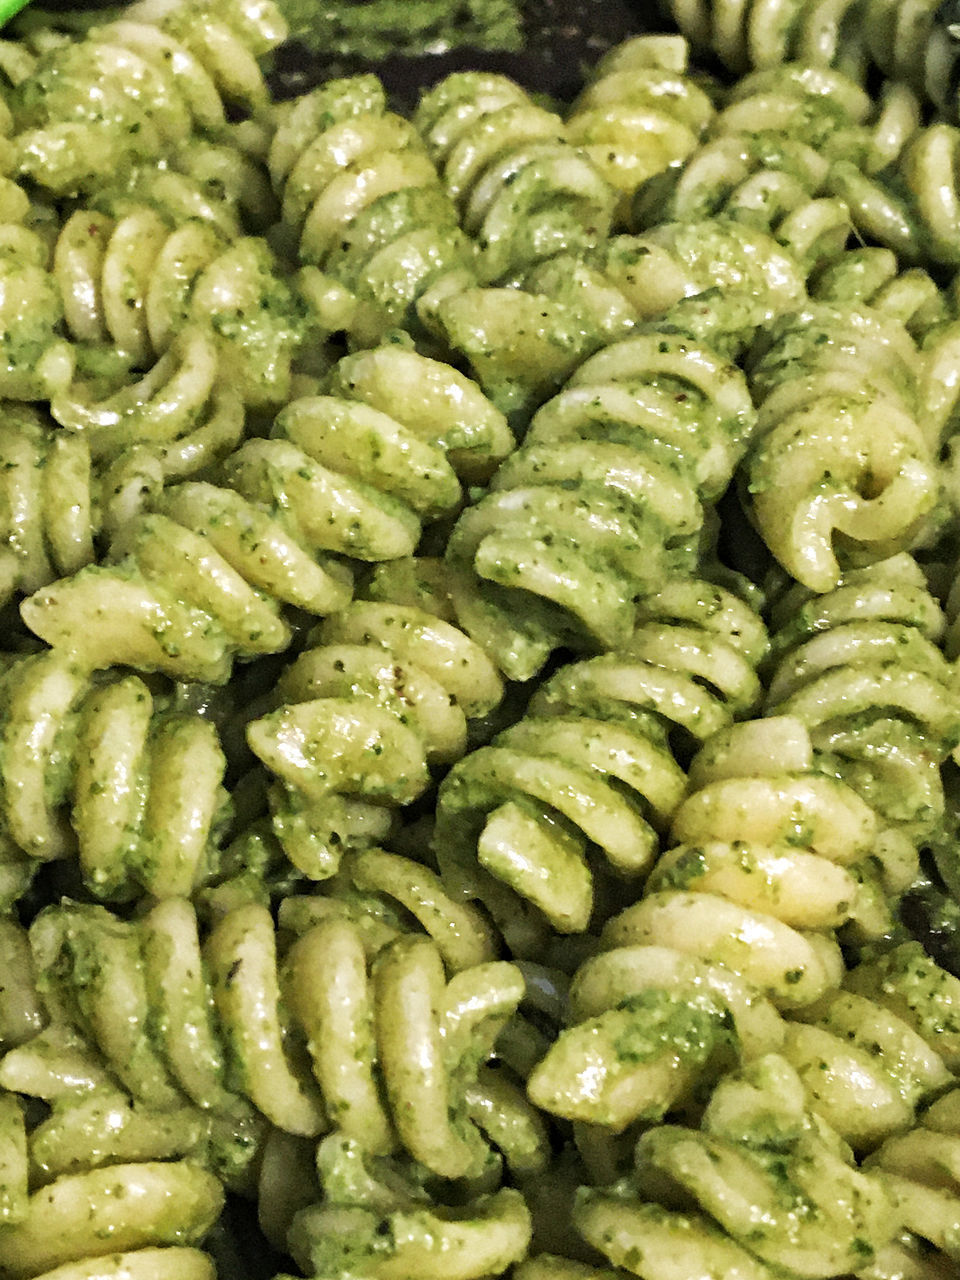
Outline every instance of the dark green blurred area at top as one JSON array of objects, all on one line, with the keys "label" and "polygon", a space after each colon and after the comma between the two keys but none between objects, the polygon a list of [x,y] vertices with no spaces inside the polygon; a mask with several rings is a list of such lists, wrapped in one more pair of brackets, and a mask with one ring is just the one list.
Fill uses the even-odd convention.
[{"label": "dark green blurred area at top", "polygon": [[[291,97],[332,76],[375,68],[401,108],[414,102],[418,91],[451,71],[468,67],[501,72],[515,79],[531,91],[560,100],[572,98],[582,85],[584,74],[607,48],[628,36],[660,25],[654,0],[276,0],[290,25],[290,39],[265,61],[271,88],[277,97]],[[81,34],[88,27],[121,16],[126,4],[100,5],[94,0],[35,0],[10,25],[3,35],[15,37],[37,27],[51,26]]]},{"label": "dark green blurred area at top", "polygon": [[584,73],[607,48],[628,36],[650,28],[657,8],[652,0],[277,0],[291,27],[291,38],[270,61],[271,81],[279,97],[301,92],[328,76],[375,68],[401,105],[418,90],[454,70],[473,68],[503,72],[533,91],[558,99],[572,98],[582,85]]},{"label": "dark green blurred area at top", "polygon": [[517,51],[523,46],[521,6],[514,0],[382,0],[359,2],[325,3],[321,0],[277,0],[290,26],[291,36],[326,58],[353,57],[374,61],[393,55],[441,54],[465,45],[492,50]]}]

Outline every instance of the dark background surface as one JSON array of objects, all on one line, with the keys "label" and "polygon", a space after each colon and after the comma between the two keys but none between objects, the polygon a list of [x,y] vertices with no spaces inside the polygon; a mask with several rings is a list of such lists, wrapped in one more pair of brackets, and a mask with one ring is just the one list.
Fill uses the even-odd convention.
[{"label": "dark background surface", "polygon": [[520,52],[493,52],[465,47],[444,54],[389,58],[374,64],[340,58],[329,63],[293,40],[276,53],[271,80],[275,95],[285,97],[307,90],[333,74],[372,69],[379,74],[390,94],[400,103],[416,99],[417,91],[455,70],[472,69],[499,71],[519,81],[526,89],[561,99],[572,99],[583,83],[584,73],[605,50],[630,35],[647,30],[665,29],[655,0],[526,0],[522,8],[525,48]]}]

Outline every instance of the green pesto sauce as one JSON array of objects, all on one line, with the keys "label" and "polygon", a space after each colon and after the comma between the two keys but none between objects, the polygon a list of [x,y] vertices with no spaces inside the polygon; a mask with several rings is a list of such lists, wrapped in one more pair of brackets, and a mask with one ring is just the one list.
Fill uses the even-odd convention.
[{"label": "green pesto sauce", "polygon": [[374,61],[393,55],[439,54],[463,46],[495,50],[516,51],[522,47],[520,12],[516,0],[381,0],[340,0],[339,4],[319,0],[277,0],[290,28],[290,35],[325,57],[353,57]]}]

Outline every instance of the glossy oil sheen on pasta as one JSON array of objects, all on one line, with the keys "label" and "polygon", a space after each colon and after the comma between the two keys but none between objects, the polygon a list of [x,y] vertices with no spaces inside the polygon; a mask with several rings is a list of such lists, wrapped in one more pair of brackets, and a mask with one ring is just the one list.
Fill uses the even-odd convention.
[{"label": "glossy oil sheen on pasta", "polygon": [[[960,1277],[960,197],[955,14],[934,0],[664,0],[648,28],[589,66],[575,101],[552,102],[493,70],[458,69],[399,110],[371,70],[327,81],[291,101],[273,101],[264,70],[289,29],[274,0],[143,0],[86,22],[30,12],[0,45],[0,1280],[914,1280]],[[377,3],[322,7],[325,37],[381,54],[400,13],[409,41],[435,37],[453,6]],[[461,13],[509,46],[517,10],[485,0]]]}]

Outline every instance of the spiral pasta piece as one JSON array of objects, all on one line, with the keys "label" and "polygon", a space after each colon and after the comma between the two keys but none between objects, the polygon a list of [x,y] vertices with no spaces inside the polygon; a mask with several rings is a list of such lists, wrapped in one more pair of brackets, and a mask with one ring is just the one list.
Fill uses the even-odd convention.
[{"label": "spiral pasta piece", "polygon": [[54,278],[47,268],[48,254],[47,245],[39,234],[21,225],[0,225],[0,394],[7,400],[45,401],[64,390],[71,381],[75,362],[74,351],[62,335],[63,306]]},{"label": "spiral pasta piece", "polygon": [[[19,1101],[11,1092],[0,1095],[0,1126],[4,1188],[0,1204],[0,1265],[10,1277],[56,1276],[165,1277],[188,1276],[203,1280],[213,1275],[211,1260],[189,1246],[202,1242],[223,1206],[223,1191],[217,1178],[194,1164],[177,1158],[184,1148],[183,1135],[174,1136],[174,1129],[185,1122],[183,1116],[134,1114],[125,1098],[113,1104],[102,1097],[58,1109],[38,1125],[27,1124]],[[70,1146],[74,1157],[61,1168],[55,1166]],[[112,1150],[112,1160],[98,1144],[102,1139]],[[113,1121],[112,1132],[101,1121],[108,1116]],[[45,1157],[53,1155],[53,1168]]]},{"label": "spiral pasta piece", "polygon": [[878,1275],[885,1276],[895,1272],[937,1275],[947,1274],[956,1267],[956,1232],[960,1202],[957,1180],[958,1128],[958,1091],[954,1089],[932,1103],[909,1132],[889,1139],[869,1160],[870,1168],[882,1178],[895,1198],[904,1231],[884,1252],[879,1260]]},{"label": "spiral pasta piece", "polygon": [[587,929],[595,910],[594,873],[585,857],[588,840],[620,877],[636,877],[647,871],[658,851],[659,837],[683,796],[684,774],[673,757],[667,733],[698,739],[749,710],[759,692],[753,665],[762,656],[765,640],[762,625],[738,599],[709,583],[677,582],[645,601],[632,641],[616,652],[562,668],[537,692],[524,719],[455,765],[442,786],[438,802],[435,848],[443,877],[453,890],[481,900],[494,917],[517,955],[535,943],[513,934],[526,910],[564,934]]},{"label": "spiral pasta piece", "polygon": [[497,473],[488,495],[461,515],[449,538],[446,555],[453,571],[480,579],[472,594],[456,606],[460,622],[512,678],[527,679],[538,670],[553,648],[612,649],[625,644],[633,628],[637,599],[656,590],[665,578],[692,568],[690,540],[702,524],[702,502],[716,498],[725,487],[753,422],[753,411],[741,373],[709,347],[663,326],[605,348],[578,369],[563,391],[537,413],[521,447]]},{"label": "spiral pasta piece", "polygon": [[256,58],[275,47],[286,36],[286,25],[275,5],[233,0],[227,5],[172,5],[153,18],[149,8],[91,30],[84,40],[54,44],[16,86],[10,98],[19,173],[60,196],[93,187],[104,170],[121,175],[137,163],[173,153],[197,127],[213,138],[240,136],[227,120],[226,105],[253,115],[264,113],[268,103],[266,86]]},{"label": "spiral pasta piece", "polygon": [[892,318],[902,323],[919,344],[941,326],[953,318],[954,305],[949,295],[939,288],[932,276],[922,268],[900,269],[896,256],[891,250],[875,246],[848,250],[815,274],[809,283],[811,297],[838,308],[867,306],[870,310]]},{"label": "spiral pasta piece", "polygon": [[617,196],[584,151],[567,142],[562,119],[532,102],[522,88],[504,76],[475,72],[452,73],[422,95],[413,119],[441,176],[444,187],[461,212],[463,229],[479,244],[478,274],[484,283],[501,281],[556,253],[585,249],[600,242],[609,231]]},{"label": "spiral pasta piece", "polygon": [[[0,599],[7,600],[17,591],[31,592],[63,573],[75,571],[94,558],[93,540],[98,527],[89,454],[83,443],[55,434],[32,409],[8,407],[0,431],[0,484],[2,488],[0,530],[2,538]],[[65,494],[70,496],[65,512],[60,504]]]},{"label": "spiral pasta piece", "polygon": [[774,620],[783,623],[773,633],[767,712],[798,717],[808,728],[822,769],[838,776],[860,793],[885,820],[917,844],[928,838],[945,813],[941,766],[956,746],[960,735],[960,707],[953,689],[953,670],[937,646],[944,629],[944,618],[913,558],[904,554],[866,569],[849,571],[834,591],[815,598],[800,587],[791,591],[777,607]]},{"label": "spiral pasta piece", "polygon": [[9,1276],[25,1280],[41,1276],[64,1280],[95,1275],[135,1280],[207,1280],[215,1274],[211,1259],[194,1248],[213,1226],[223,1204],[223,1192],[215,1177],[185,1161],[133,1163],[62,1177],[31,1195],[23,1221],[0,1227],[0,1264]]},{"label": "spiral pasta piece", "polygon": [[871,62],[892,79],[907,82],[945,114],[954,118],[957,111],[955,73],[957,55],[948,22],[936,0],[911,0],[907,5],[890,0],[801,0],[795,4],[732,3],[728,0],[667,0],[664,6],[699,53],[711,48],[730,69],[740,73],[752,67],[771,67],[793,59],[824,67],[835,67],[862,83]]},{"label": "spiral pasta piece", "polygon": [[411,1170],[382,1170],[352,1144],[334,1135],[320,1143],[318,1158],[324,1195],[317,1204],[308,1206],[295,1215],[288,1234],[290,1250],[305,1275],[343,1280],[352,1273],[357,1250],[362,1251],[365,1270],[373,1280],[418,1280],[475,1280],[500,1274],[525,1255],[531,1236],[530,1214],[519,1191],[505,1188],[488,1195],[475,1196],[456,1207],[427,1201]]},{"label": "spiral pasta piece", "polygon": [[589,259],[602,274],[605,283],[621,291],[639,320],[652,320],[668,314],[677,302],[716,289],[724,295],[749,295],[760,316],[773,316],[797,304],[804,296],[804,273],[800,260],[761,229],[733,221],[712,220],[663,222],[642,235],[613,237]]},{"label": "spiral pasta piece", "polygon": [[709,1101],[699,1130],[666,1125],[644,1132],[637,1145],[634,1173],[612,1189],[581,1188],[574,1212],[574,1223],[585,1239],[613,1263],[646,1280],[663,1280],[677,1276],[718,1274],[763,1280],[782,1274],[825,1279],[866,1268],[899,1230],[893,1199],[878,1175],[855,1168],[846,1148],[827,1124],[806,1109],[799,1079],[784,1058],[771,1053],[721,1080]]},{"label": "spiral pasta piece", "polygon": [[567,1026],[528,1077],[530,1099],[551,1114],[616,1133],[637,1122],[660,1122],[666,1113],[689,1100],[693,1090],[738,1059],[749,1062],[783,1047],[786,1026],[771,1003],[730,969],[703,961],[668,946],[640,945],[614,948],[585,962],[576,973],[571,987]]},{"label": "spiral pasta piece", "polygon": [[413,125],[386,109],[384,89],[373,75],[334,81],[299,99],[274,136],[269,156],[271,178],[282,203],[282,227],[295,253],[308,268],[305,278],[321,316],[328,315],[330,329],[345,328],[356,345],[375,345],[390,329],[399,327],[423,337],[416,306],[424,296],[464,287],[474,281],[475,248],[459,227],[456,209],[446,193]]},{"label": "spiral pasta piece", "polygon": [[708,334],[694,334],[695,315],[681,313],[676,304],[707,294],[712,302],[721,297],[728,320],[735,308],[750,309],[738,334],[728,333],[726,325],[711,326],[713,340],[732,339],[738,356],[759,325],[805,298],[803,271],[793,255],[762,230],[732,221],[711,220],[692,223],[664,223],[639,236],[615,235],[585,255],[559,254],[524,275],[523,288],[467,289],[441,298],[435,309],[436,323],[451,347],[466,356],[477,379],[498,406],[524,419],[553,392],[596,350],[629,336],[645,321],[671,322],[706,341]]},{"label": "spiral pasta piece", "polygon": [[941,7],[932,0],[914,0],[908,5],[896,5],[887,0],[866,0],[863,9],[867,47],[873,60],[888,77],[910,83],[918,93],[925,94],[942,114],[955,120],[958,109],[956,78],[957,50]]},{"label": "spiral pasta piece", "polygon": [[344,920],[357,929],[367,952],[372,955],[403,935],[422,930],[436,945],[450,974],[496,959],[497,949],[493,931],[482,912],[472,904],[452,898],[435,872],[409,858],[377,848],[346,854],[337,874],[324,882],[323,891],[284,897],[277,910],[280,927],[299,935],[330,919]]},{"label": "spiral pasta piece", "polygon": [[60,650],[22,659],[4,674],[0,715],[0,822],[5,837],[30,858],[42,861],[76,857],[85,884],[95,894],[116,902],[144,890],[157,896],[191,892],[205,874],[219,814],[226,797],[222,788],[225,760],[215,725],[201,717],[169,708],[136,676],[117,673],[101,683]]},{"label": "spiral pasta piece", "polygon": [[[498,1163],[485,1135],[497,1127],[488,1117],[499,1087],[479,1073],[524,991],[523,977],[515,965],[491,959],[467,965],[447,979],[439,948],[428,936],[404,933],[379,950],[369,949],[363,932],[347,918],[321,917],[280,951],[269,909],[251,902],[228,911],[201,942],[195,911],[184,899],[170,898],[130,924],[101,909],[71,904],[46,909],[30,930],[36,965],[46,974],[42,987],[56,1026],[78,1036],[137,1105],[168,1109],[193,1103],[237,1127],[245,1123],[244,1098],[283,1132],[310,1137],[337,1126],[340,1133],[373,1154],[403,1150],[442,1178],[477,1177]],[[0,1063],[3,1084],[30,1093],[33,1044],[29,1039]]]},{"label": "spiral pasta piece", "polygon": [[877,923],[869,881],[863,891],[859,885],[876,844],[878,825],[874,812],[845,784],[813,772],[811,742],[799,722],[787,718],[753,721],[728,730],[704,748],[694,768],[695,787],[674,813],[670,834],[678,843],[659,859],[642,898],[609,922],[603,935],[608,946],[647,944],[669,946],[732,969],[784,1009],[804,1007],[837,986],[843,971],[838,948],[827,932],[854,918],[868,931],[882,933],[890,922],[883,913]]},{"label": "spiral pasta piece", "polygon": [[900,323],[864,309],[842,311],[816,304],[779,318],[760,338],[751,357],[751,389],[759,407],[758,438],[745,468],[751,512],[770,550],[799,582],[816,591],[830,591],[842,577],[838,554],[864,563],[911,545],[937,500],[938,480],[932,452],[937,446],[940,425],[933,413],[922,420],[919,385],[923,370],[913,341]]},{"label": "spiral pasta piece", "polygon": [[893,249],[904,262],[928,266],[956,268],[960,263],[957,241],[960,226],[956,174],[960,132],[957,127],[940,121],[915,131],[893,163],[874,175],[866,175],[849,162],[838,159],[830,168],[829,190],[848,205],[855,226],[862,237]]},{"label": "spiral pasta piece", "polygon": [[[911,1010],[890,1008],[890,1002],[849,991],[834,992],[801,1014],[803,1021],[788,1021],[782,1053],[798,1073],[810,1104],[856,1151],[868,1151],[895,1134],[907,1131],[915,1123],[917,1108],[940,1094],[955,1081],[947,1062],[954,1059],[948,1048],[941,1054],[937,1026],[922,1022]],[[849,982],[867,985],[855,969]],[[935,965],[930,974],[933,987],[939,976]]]},{"label": "spiral pasta piece", "polygon": [[181,329],[165,353],[144,373],[131,372],[125,359],[101,376],[94,366],[93,377],[79,377],[52,396],[50,416],[71,435],[86,442],[92,459],[102,466],[123,468],[123,458],[151,456],[156,480],[187,477],[206,470],[219,461],[244,438],[245,422],[243,398],[224,376],[222,355],[213,332],[200,324]]},{"label": "spiral pasta piece", "polygon": [[[831,1000],[843,974],[839,951],[826,934],[852,920],[868,936],[881,936],[893,926],[883,898],[908,886],[917,862],[890,848],[888,878],[878,886],[872,860],[883,848],[875,815],[848,787],[812,772],[813,750],[801,722],[785,717],[739,724],[709,739],[691,765],[691,791],[674,812],[670,835],[680,842],[662,853],[647,881],[643,898],[607,922],[602,936],[606,950],[576,971],[564,1029],[529,1076],[530,1097],[551,1113],[616,1132],[640,1120],[658,1119],[736,1059],[747,1063],[768,1052],[783,1052],[802,1075],[811,1107],[859,1144],[875,1142],[909,1123],[914,1105],[950,1078],[934,1044],[862,1001],[863,1027],[849,1033],[856,1047],[841,1038],[857,1022]],[[850,1062],[868,1052],[872,1034],[886,1047],[892,1062],[860,1071]],[[774,1009],[795,1010],[818,1029],[781,1020]]]},{"label": "spiral pasta piece", "polygon": [[838,72],[801,64],[790,64],[744,77],[732,91],[729,103],[716,117],[703,143],[679,168],[654,179],[639,192],[633,217],[640,228],[665,219],[696,221],[710,217],[729,218],[768,230],[810,271],[841,258],[852,229],[851,212],[833,183],[833,163],[839,163],[853,174],[872,175],[897,160],[919,123],[919,105],[903,86],[886,86],[876,108],[865,91]]},{"label": "spiral pasta piece", "polygon": [[482,480],[514,443],[505,420],[470,381],[447,365],[396,347],[383,347],[344,358],[328,380],[328,396],[295,401],[280,414],[270,439],[250,439],[224,461],[221,485],[205,480],[167,487],[150,515],[128,524],[113,549],[114,564],[93,566],[40,590],[21,609],[28,626],[49,643],[64,645],[93,665],[123,664],[184,679],[223,681],[235,652],[246,657],[283,650],[291,637],[278,605],[290,603],[321,617],[338,610],[349,598],[348,571],[334,555],[372,562],[411,555],[420,537],[422,518],[438,515],[459,502],[459,480]]},{"label": "spiral pasta piece", "polygon": [[[957,1092],[955,1088],[932,1102],[910,1130],[888,1138],[866,1163],[883,1178],[896,1201],[899,1219],[906,1229],[879,1260],[878,1275],[883,1276],[914,1268],[917,1274],[940,1275],[942,1267],[956,1266],[957,1184]],[[940,969],[915,942],[896,948],[874,963],[863,965],[852,972],[847,984],[857,996],[875,1002],[884,1014],[903,1021],[940,1054],[955,1076],[957,1044],[954,1016],[960,992],[956,978]]]},{"label": "spiral pasta piece", "polygon": [[[73,427],[66,430],[28,406],[8,405],[0,431],[0,600],[18,593],[29,593],[102,558],[128,521],[151,509],[167,480],[186,478],[206,469],[240,443],[245,418],[239,397],[217,379],[217,359],[208,340],[196,333],[177,340],[169,357],[139,384],[139,391],[157,390],[161,377],[183,356],[179,377],[164,385],[174,402],[160,410],[156,402],[114,392],[111,413],[101,400],[96,416],[65,393],[56,402],[62,420]],[[179,380],[183,400],[175,408]]]},{"label": "spiral pasta piece", "polygon": [[774,67],[792,59],[822,66],[835,66],[858,81],[862,78],[867,61],[862,0],[799,0],[798,4],[766,3],[762,0],[663,0],[663,7],[698,53],[714,52],[730,70],[740,74],[754,67]]},{"label": "spiral pasta piece", "polygon": [[431,766],[456,760],[466,751],[468,719],[485,716],[497,706],[503,693],[500,676],[484,652],[460,630],[420,609],[387,603],[356,602],[321,624],[317,647],[306,649],[281,677],[276,692],[279,708],[247,726],[249,746],[282,783],[274,801],[274,825],[283,847],[296,866],[312,879],[324,879],[337,870],[341,853],[355,843],[382,836],[383,807],[411,803],[427,788]]},{"label": "spiral pasta piece", "polygon": [[242,236],[228,243],[216,229],[194,218],[175,225],[148,204],[133,204],[114,217],[89,209],[76,210],[64,224],[54,248],[53,274],[64,299],[66,326],[75,340],[91,344],[112,344],[137,368],[147,367],[171,347],[175,336],[188,325],[203,325],[212,331],[220,360],[221,376],[239,390],[245,402],[258,406],[279,404],[289,398],[292,357],[300,344],[301,317],[264,241]]},{"label": "spiral pasta piece", "polygon": [[566,139],[585,151],[599,171],[621,195],[619,221],[624,222],[632,195],[645,180],[685,159],[694,149],[715,112],[709,96],[688,74],[688,47],[681,37],[638,36],[615,47],[599,61],[586,88],[575,101],[567,118]]}]

